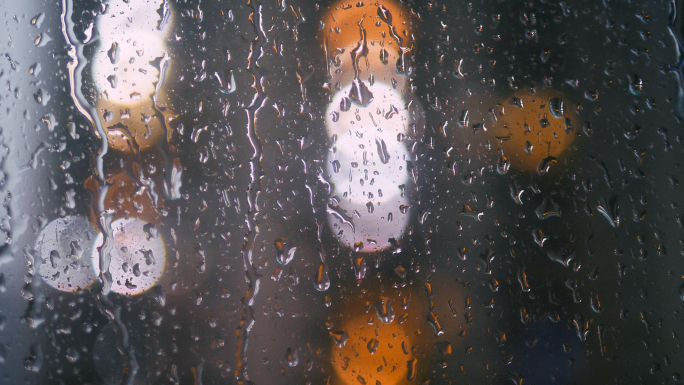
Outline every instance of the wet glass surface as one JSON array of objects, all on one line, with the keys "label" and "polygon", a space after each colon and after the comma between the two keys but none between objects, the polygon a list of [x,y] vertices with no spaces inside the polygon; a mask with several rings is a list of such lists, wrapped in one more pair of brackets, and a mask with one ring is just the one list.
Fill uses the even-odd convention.
[{"label": "wet glass surface", "polygon": [[681,1],[360,1],[95,1],[1,2],[0,129],[0,384],[422,384],[681,383],[684,372],[684,191],[682,185],[684,93]]}]

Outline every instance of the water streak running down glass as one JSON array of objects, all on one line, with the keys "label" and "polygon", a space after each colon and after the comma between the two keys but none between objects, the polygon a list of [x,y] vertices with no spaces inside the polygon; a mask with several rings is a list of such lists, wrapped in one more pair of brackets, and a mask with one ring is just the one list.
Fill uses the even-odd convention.
[{"label": "water streak running down glass", "polygon": [[256,0],[211,2],[191,0],[8,2],[2,4],[0,60],[0,375],[0,384],[383,384],[679,384],[684,374],[684,213],[682,161],[684,153],[683,2],[679,0],[633,1],[602,0],[437,2],[396,0],[346,1]]}]

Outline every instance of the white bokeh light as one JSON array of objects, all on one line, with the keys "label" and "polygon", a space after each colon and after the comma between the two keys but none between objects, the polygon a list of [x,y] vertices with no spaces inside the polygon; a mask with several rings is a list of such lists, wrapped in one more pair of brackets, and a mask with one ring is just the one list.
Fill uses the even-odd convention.
[{"label": "white bokeh light", "polygon": [[164,9],[162,0],[146,1],[131,1],[116,0],[108,2],[108,12],[97,18],[96,26],[101,42],[93,62],[93,79],[98,92],[113,103],[135,105],[142,99],[148,99],[155,91],[155,84],[159,77],[159,69],[151,63],[162,57],[165,51],[164,39],[168,31],[166,18],[170,18],[170,12],[165,16],[163,11],[161,17],[157,12]]},{"label": "white bokeh light", "polygon": [[91,263],[91,256],[97,232],[87,220],[73,215],[53,220],[41,231],[37,239],[35,247],[36,255],[43,261],[39,262],[38,271],[43,281],[53,288],[66,292],[73,292],[88,287],[95,281],[97,276],[94,272]]},{"label": "white bokeh light", "polygon": [[351,85],[341,89],[335,96],[327,111],[326,128],[333,141],[326,163],[326,172],[334,186],[330,205],[328,222],[341,242],[362,252],[371,252],[384,249],[391,245],[390,239],[399,240],[406,228],[409,217],[409,200],[404,192],[410,179],[407,168],[410,153],[401,140],[408,132],[411,120],[401,93],[385,83],[376,82],[369,88],[373,94],[373,100],[368,107],[362,108],[350,103],[347,99]]},{"label": "white bokeh light", "polygon": [[[128,219],[118,219],[112,223],[113,237],[113,246],[109,270],[112,276],[112,285],[111,290],[117,293],[127,295],[134,295],[142,293],[154,286],[163,273],[165,262],[165,247],[164,242],[154,226],[146,223],[136,218]],[[99,275],[99,253],[96,247],[92,253],[92,264],[95,268],[95,274]],[[101,245],[104,237],[100,233],[96,240],[96,245]]]}]

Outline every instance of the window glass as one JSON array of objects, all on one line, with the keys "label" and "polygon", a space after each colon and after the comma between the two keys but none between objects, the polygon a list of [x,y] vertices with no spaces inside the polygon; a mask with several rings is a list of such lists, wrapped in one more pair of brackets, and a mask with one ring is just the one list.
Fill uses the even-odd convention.
[{"label": "window glass", "polygon": [[263,0],[207,2],[196,0],[113,0],[38,2],[6,0],[1,7],[0,84],[0,384],[456,384],[681,383],[684,372],[684,236],[683,143],[684,93],[681,1],[573,1]]}]

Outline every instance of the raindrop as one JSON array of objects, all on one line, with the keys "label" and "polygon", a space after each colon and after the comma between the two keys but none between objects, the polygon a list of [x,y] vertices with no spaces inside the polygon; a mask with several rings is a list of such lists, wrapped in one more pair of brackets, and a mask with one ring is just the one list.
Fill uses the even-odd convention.
[{"label": "raindrop", "polygon": [[398,75],[405,76],[410,76],[413,72],[413,68],[410,64],[410,58],[409,54],[410,48],[400,47],[400,56],[397,61],[396,66],[396,71]]},{"label": "raindrop", "polygon": [[546,175],[549,171],[552,165],[556,164],[558,160],[554,157],[550,156],[543,159],[542,160],[538,166],[537,170],[537,174],[541,176]]},{"label": "raindrop", "polygon": [[386,164],[389,162],[390,158],[386,145],[383,139],[379,138],[376,138],[375,140],[379,157],[382,164]]},{"label": "raindrop", "polygon": [[80,356],[80,355],[76,349],[72,347],[69,347],[66,351],[66,356],[67,360],[71,363],[74,363],[79,360]]},{"label": "raindrop", "polygon": [[461,128],[466,129],[464,128],[468,127],[469,121],[469,110],[465,109],[463,110],[462,110],[458,123],[459,124]]},{"label": "raindrop", "polygon": [[40,28],[43,21],[45,17],[44,13],[41,13],[35,16],[30,20],[30,24],[33,26]]},{"label": "raindrop", "polygon": [[341,101],[340,102],[340,110],[343,112],[349,111],[351,107],[351,102],[349,98],[347,97],[342,97]]},{"label": "raindrop", "polygon": [[375,303],[375,308],[377,317],[384,323],[388,324],[394,321],[395,317],[395,313],[393,309],[391,299],[380,297]]},{"label": "raindrop", "polygon": [[297,350],[293,350],[289,347],[286,352],[286,357],[287,365],[290,367],[296,367],[298,364],[298,355]]},{"label": "raindrop", "polygon": [[524,150],[525,150],[526,153],[531,154],[533,150],[533,146],[531,142],[530,141],[526,141]]},{"label": "raindrop", "polygon": [[507,174],[509,170],[510,166],[510,161],[509,163],[507,156],[506,158],[502,150],[500,150],[499,153],[499,158],[497,162],[497,166],[496,169],[498,174],[503,175]]},{"label": "raindrop", "polygon": [[483,212],[476,209],[472,209],[469,205],[464,205],[462,211],[460,215],[463,216],[469,217],[474,219],[477,221],[481,221],[482,215],[483,217]]},{"label": "raindrop", "polygon": [[417,376],[417,366],[418,362],[416,358],[414,356],[411,360],[407,361],[408,372],[407,373],[407,380],[410,382],[416,381],[415,380]]},{"label": "raindrop", "polygon": [[349,338],[348,334],[346,330],[341,331],[330,332],[329,334],[330,338],[334,341],[338,348],[343,348],[346,344]]},{"label": "raindrop", "polygon": [[214,73],[214,77],[216,84],[220,91],[224,94],[230,94],[236,91],[236,87],[235,78],[233,72],[229,70],[225,69]]},{"label": "raindrop", "polygon": [[551,113],[551,114],[554,118],[561,119],[565,116],[565,107],[564,102],[562,99],[558,98],[552,98],[549,102],[548,106]]},{"label": "raindrop", "polygon": [[601,311],[601,305],[600,301],[598,297],[598,293],[594,292],[592,292],[590,296],[590,306],[592,310],[596,313],[600,313]]},{"label": "raindrop", "polygon": [[517,97],[512,97],[509,102],[512,105],[522,109],[524,107],[522,99],[521,99]]},{"label": "raindrop", "polygon": [[384,65],[388,64],[388,53],[383,47],[380,52],[380,60]]},{"label": "raindrop", "polygon": [[275,256],[278,263],[282,265],[286,265],[290,263],[294,258],[296,250],[296,247],[291,247],[286,253],[285,249],[286,247],[285,238],[274,241],[275,252]]},{"label": "raindrop", "polygon": [[575,329],[577,335],[581,341],[585,341],[587,336],[589,332],[589,323],[587,319],[586,321],[582,314],[577,314],[573,322]]},{"label": "raindrop", "polygon": [[[349,93],[349,99],[356,105],[360,107],[368,107],[371,103],[373,99],[373,95],[367,87],[362,81],[358,79],[354,79]],[[345,111],[341,106],[341,110]]]},{"label": "raindrop", "polygon": [[107,79],[111,87],[112,88],[116,88],[118,84],[118,79],[116,75],[111,75],[107,77]]},{"label": "raindrop", "polygon": [[107,54],[111,62],[111,64],[117,64],[119,59],[119,53],[120,49],[119,48],[119,44],[115,42],[113,42],[110,49],[108,50]]},{"label": "raindrop", "polygon": [[361,256],[360,257],[356,257],[354,260],[354,264],[356,279],[359,280],[364,278],[367,270],[366,261],[365,257]]},{"label": "raindrop", "polygon": [[157,227],[153,224],[152,223],[148,223],[143,226],[143,230],[146,236],[146,240],[148,241],[152,239],[156,239],[159,236]]},{"label": "raindrop", "polygon": [[379,341],[377,339],[373,338],[371,338],[369,342],[367,344],[367,348],[369,352],[371,355],[375,354],[379,345]]},{"label": "raindrop", "polygon": [[435,337],[437,337],[445,333],[444,332],[444,331],[441,324],[438,319],[438,317],[434,312],[430,311],[427,316],[427,320],[433,328],[435,332]]},{"label": "raindrop", "polygon": [[643,89],[643,80],[636,74],[634,74],[629,77],[629,92],[634,95],[637,96],[641,94]]},{"label": "raindrop", "polygon": [[35,76],[37,76],[41,71],[42,67],[40,63],[35,63],[31,67],[30,66],[28,71],[30,75]]},{"label": "raindrop", "polygon": [[620,223],[619,210],[619,205],[617,201],[617,197],[613,196],[607,202],[602,196],[600,199],[598,204],[597,209],[602,215],[609,223],[613,228],[619,227]]},{"label": "raindrop", "polygon": [[319,266],[317,273],[315,277],[314,286],[318,291],[323,292],[328,290],[330,286],[330,281],[326,265],[322,262]]}]

